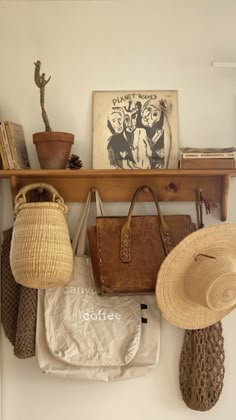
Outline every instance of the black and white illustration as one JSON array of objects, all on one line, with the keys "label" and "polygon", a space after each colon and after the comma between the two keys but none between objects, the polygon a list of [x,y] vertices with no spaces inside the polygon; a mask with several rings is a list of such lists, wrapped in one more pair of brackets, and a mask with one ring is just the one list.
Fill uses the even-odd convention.
[{"label": "black and white illustration", "polygon": [[148,169],[177,168],[178,164],[178,104],[177,91],[132,91],[121,92],[117,91],[105,92],[98,92],[93,92],[93,168],[96,169],[120,169]]}]

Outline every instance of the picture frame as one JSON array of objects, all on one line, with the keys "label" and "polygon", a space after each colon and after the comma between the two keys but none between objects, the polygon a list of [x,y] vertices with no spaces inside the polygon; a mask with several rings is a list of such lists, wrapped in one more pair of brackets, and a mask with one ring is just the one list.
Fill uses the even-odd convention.
[{"label": "picture frame", "polygon": [[135,90],[131,91],[93,91],[93,169],[149,169],[178,168],[178,155],[179,151],[178,140],[178,90],[158,90],[142,91]]}]

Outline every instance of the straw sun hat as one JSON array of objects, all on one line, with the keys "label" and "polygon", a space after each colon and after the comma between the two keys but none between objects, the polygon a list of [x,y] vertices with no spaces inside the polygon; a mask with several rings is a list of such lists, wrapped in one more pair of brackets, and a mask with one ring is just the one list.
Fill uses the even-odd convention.
[{"label": "straw sun hat", "polygon": [[178,244],[165,259],[160,268],[157,279],[156,294],[159,307],[165,319],[174,325],[186,329],[198,329],[207,327],[219,321],[236,307],[236,223],[227,223],[229,224],[214,225],[201,229],[189,235]]}]

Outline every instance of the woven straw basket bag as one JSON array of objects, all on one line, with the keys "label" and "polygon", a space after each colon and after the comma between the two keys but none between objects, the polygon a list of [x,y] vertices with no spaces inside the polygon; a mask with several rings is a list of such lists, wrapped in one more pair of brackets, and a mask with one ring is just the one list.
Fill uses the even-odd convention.
[{"label": "woven straw basket bag", "polygon": [[[21,189],[15,199],[14,213],[16,217],[14,224],[10,255],[10,261],[12,272],[17,283],[32,288],[41,288],[43,289],[62,286],[69,281],[72,270],[73,256],[67,224],[64,216],[67,210],[63,199],[51,185],[43,183],[31,184]],[[29,191],[39,188],[48,191],[52,196],[52,202],[27,202],[26,195]]]}]

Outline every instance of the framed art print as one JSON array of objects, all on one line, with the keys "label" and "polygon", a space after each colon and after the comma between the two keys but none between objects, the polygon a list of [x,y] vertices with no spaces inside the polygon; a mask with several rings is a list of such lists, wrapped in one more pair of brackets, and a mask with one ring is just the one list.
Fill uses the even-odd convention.
[{"label": "framed art print", "polygon": [[178,168],[178,93],[174,90],[161,90],[159,91],[97,91],[93,92],[93,169],[147,169]]}]

